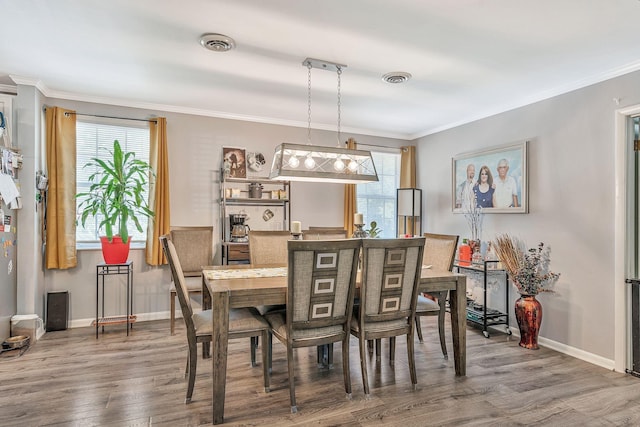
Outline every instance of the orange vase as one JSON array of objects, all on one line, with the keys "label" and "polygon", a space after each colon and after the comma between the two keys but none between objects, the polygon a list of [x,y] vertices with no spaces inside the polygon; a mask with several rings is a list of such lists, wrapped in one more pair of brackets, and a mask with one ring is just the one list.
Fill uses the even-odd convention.
[{"label": "orange vase", "polygon": [[522,295],[515,303],[515,315],[519,328],[521,338],[519,344],[522,347],[529,349],[539,349],[538,344],[538,338],[542,317],[542,307],[540,303],[534,295]]}]

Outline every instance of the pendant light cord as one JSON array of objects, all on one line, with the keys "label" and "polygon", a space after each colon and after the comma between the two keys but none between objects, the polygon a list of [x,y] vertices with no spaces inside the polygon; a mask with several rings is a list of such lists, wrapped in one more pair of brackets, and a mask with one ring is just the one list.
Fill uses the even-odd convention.
[{"label": "pendant light cord", "polygon": [[339,65],[337,68],[337,137],[338,147],[341,147],[341,79],[342,69]]},{"label": "pendant light cord", "polygon": [[307,134],[308,144],[311,145],[311,80],[312,66],[310,62],[307,63],[308,73],[308,130]]}]

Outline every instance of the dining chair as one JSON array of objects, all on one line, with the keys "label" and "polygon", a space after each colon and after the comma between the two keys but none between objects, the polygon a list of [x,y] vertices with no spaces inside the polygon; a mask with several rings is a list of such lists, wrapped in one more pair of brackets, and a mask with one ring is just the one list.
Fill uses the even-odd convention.
[{"label": "dining chair", "polygon": [[[287,242],[292,239],[289,231],[249,231],[249,240],[250,264],[263,267],[276,266],[283,266],[287,264],[288,257]],[[285,305],[265,305],[256,307],[259,312],[263,315],[270,311],[277,310],[284,310]]]},{"label": "dining chair", "polygon": [[250,230],[248,234],[249,242],[250,263],[253,265],[270,266],[281,265],[286,265],[287,261],[287,242],[292,239],[289,231],[258,231]]},{"label": "dining chair", "polygon": [[[180,260],[173,242],[166,235],[159,238],[169,265],[176,288],[176,293],[179,301],[187,331],[188,351],[188,357],[185,375],[188,375],[188,383],[185,403],[191,402],[195,382],[197,363],[197,343],[210,343],[212,339],[212,310],[204,310],[194,314],[188,294],[185,279]],[[230,309],[229,320],[229,339],[261,336],[266,343],[270,327],[266,320],[253,309],[248,308]],[[268,369],[268,350],[263,347],[262,352],[263,375],[265,392],[269,391],[270,381]],[[214,363],[226,363],[225,359]]]},{"label": "dining chair", "polygon": [[[435,271],[452,271],[459,236],[442,234],[424,233],[425,240],[424,255],[422,264],[429,267]],[[438,328],[441,347],[444,358],[448,360],[448,355],[445,340],[445,322],[447,291],[431,293],[429,295],[436,298],[436,301],[424,295],[418,295],[415,321],[417,334],[420,342],[424,342],[421,327],[421,317],[426,316],[438,316]]]},{"label": "dining chair", "polygon": [[414,387],[417,383],[414,352],[413,326],[425,240],[424,236],[418,238],[384,239],[362,239],[363,255],[362,278],[360,286],[360,304],[354,308],[354,315],[351,321],[351,333],[358,338],[362,376],[365,396],[370,396],[367,370],[366,355],[367,340],[379,340],[383,338],[390,338],[390,362],[393,363],[395,355],[395,336],[407,335],[407,351],[411,381]]},{"label": "dining chair", "polygon": [[[170,237],[176,249],[178,255],[182,263],[187,291],[189,297],[202,294],[202,267],[208,265],[212,265],[213,259],[213,226],[174,226],[170,228]],[[176,289],[174,281],[170,287],[170,334],[174,336],[175,332]]]},{"label": "dining chair", "polygon": [[349,366],[349,355],[350,323],[354,298],[358,262],[361,240],[288,241],[288,279],[286,312],[279,311],[267,313],[265,317],[271,325],[273,335],[287,347],[287,355],[291,413],[297,412],[295,393],[295,369],[294,348],[319,346],[337,342],[342,342],[342,359],[344,386],[349,399],[351,395],[351,384]]}]

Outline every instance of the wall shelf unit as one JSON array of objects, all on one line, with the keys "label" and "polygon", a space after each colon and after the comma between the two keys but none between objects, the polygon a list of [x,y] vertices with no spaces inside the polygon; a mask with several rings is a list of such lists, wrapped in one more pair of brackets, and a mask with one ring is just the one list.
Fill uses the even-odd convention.
[{"label": "wall shelf unit", "polygon": [[249,246],[247,241],[240,241],[232,235],[230,215],[238,214],[247,215],[247,224],[250,230],[290,230],[290,210],[291,194],[289,181],[278,181],[265,178],[228,178],[221,169],[220,202],[220,224],[222,248],[222,264],[249,262]]}]

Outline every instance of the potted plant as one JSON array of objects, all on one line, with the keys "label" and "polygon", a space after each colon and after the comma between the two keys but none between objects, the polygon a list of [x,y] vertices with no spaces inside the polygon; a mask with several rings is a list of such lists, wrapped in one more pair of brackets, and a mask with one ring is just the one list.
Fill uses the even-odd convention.
[{"label": "potted plant", "polygon": [[124,263],[127,259],[131,240],[127,226],[130,220],[134,223],[138,231],[143,232],[138,216],[153,218],[154,215],[143,196],[144,190],[149,178],[154,173],[148,163],[135,158],[135,152],[123,152],[118,140],[114,140],[113,149],[108,151],[110,157],[104,158],[93,158],[84,167],[96,168],[96,172],[90,175],[88,179],[92,184],[87,192],[79,193],[75,196],[82,201],[79,205],[80,222],[84,228],[87,218],[91,216],[100,220],[99,229],[104,230],[105,236],[100,236],[104,260],[108,264]]},{"label": "potted plant", "polygon": [[560,274],[549,271],[550,253],[549,249],[541,241],[536,248],[529,248],[519,239],[504,233],[496,237],[492,244],[498,257],[521,296],[515,303],[515,314],[521,334],[520,346],[529,349],[538,349],[537,339],[542,319],[542,306],[535,296],[541,292],[554,292],[548,287],[559,279]]},{"label": "potted plant", "polygon": [[370,228],[364,231],[369,235],[370,238],[375,238],[379,237],[379,236],[382,231],[382,230],[377,227],[377,222],[375,221],[371,221],[370,226]]}]

